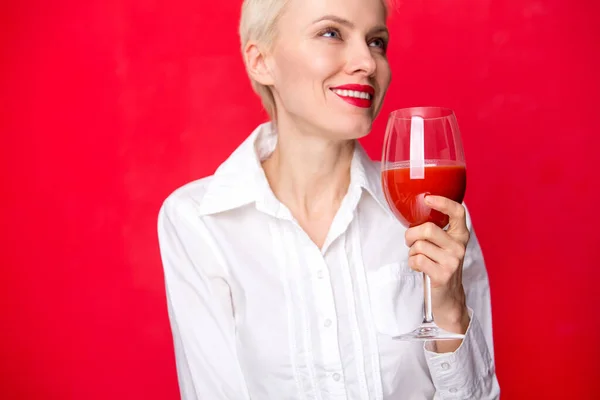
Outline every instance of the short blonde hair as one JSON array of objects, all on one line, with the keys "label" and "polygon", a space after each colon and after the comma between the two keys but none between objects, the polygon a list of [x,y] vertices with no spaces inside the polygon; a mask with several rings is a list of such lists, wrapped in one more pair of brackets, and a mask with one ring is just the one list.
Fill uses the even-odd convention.
[{"label": "short blonde hair", "polygon": [[[269,49],[273,46],[276,33],[277,22],[289,0],[244,0],[242,7],[239,31],[243,55],[245,60],[244,52],[248,42],[253,41],[264,45]],[[259,96],[266,111],[273,120],[276,118],[276,110],[274,97],[272,91],[269,87],[259,83],[250,77],[251,84],[253,89]]]},{"label": "short blonde hair", "polygon": [[[271,49],[275,41],[277,27],[277,23],[283,12],[289,0],[243,0],[239,29],[242,51],[245,63],[245,49],[248,43],[251,41],[264,45],[267,49]],[[253,89],[259,96],[265,109],[272,120],[276,120],[276,108],[274,96],[272,91],[269,87],[259,83],[250,77],[251,84]],[[391,0],[382,0],[386,9],[386,15]]]}]

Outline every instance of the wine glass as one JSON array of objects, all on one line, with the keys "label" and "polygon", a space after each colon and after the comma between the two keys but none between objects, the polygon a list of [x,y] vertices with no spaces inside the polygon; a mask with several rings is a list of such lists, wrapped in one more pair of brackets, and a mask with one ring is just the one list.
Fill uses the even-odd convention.
[{"label": "wine glass", "polygon": [[[457,121],[454,112],[450,109],[438,107],[415,107],[396,110],[390,114],[384,140],[381,170],[382,185],[386,200],[397,219],[407,228],[431,222],[444,229],[448,224],[449,216],[428,207],[424,201],[425,196],[430,195],[444,196],[459,203],[463,201],[466,188],[466,170],[464,153]],[[393,338],[401,340],[449,340],[462,339],[465,335],[448,332],[435,325],[431,302],[431,282],[429,277],[423,272],[424,286],[423,323],[413,331]]]}]

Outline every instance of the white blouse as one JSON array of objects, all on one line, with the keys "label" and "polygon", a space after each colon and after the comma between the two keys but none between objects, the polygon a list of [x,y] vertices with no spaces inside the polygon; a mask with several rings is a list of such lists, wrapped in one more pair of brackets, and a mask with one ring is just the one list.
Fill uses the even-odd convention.
[{"label": "white blouse", "polygon": [[463,278],[471,319],[465,340],[454,353],[436,354],[421,343],[392,340],[392,336],[413,330],[422,320],[423,287],[421,275],[407,267],[408,249],[404,242],[405,229],[390,212],[381,190],[379,165],[370,160],[358,142],[352,162],[350,185],[321,250],[314,244],[270,189],[260,162],[273,151],[278,136],[270,122],[258,127],[212,176],[184,185],[167,198],[159,214],[158,231],[181,396],[186,400],[290,400],[495,399],[500,396],[494,365],[489,285],[483,257],[470,221],[471,236],[464,264]]}]

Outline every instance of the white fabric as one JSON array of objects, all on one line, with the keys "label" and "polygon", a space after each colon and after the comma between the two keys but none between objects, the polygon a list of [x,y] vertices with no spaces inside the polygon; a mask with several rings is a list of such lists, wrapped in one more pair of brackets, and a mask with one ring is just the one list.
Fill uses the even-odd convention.
[{"label": "white fabric", "polygon": [[260,164],[273,150],[278,138],[271,123],[260,125],[212,176],[187,184],[168,197],[159,214],[158,230],[181,395],[184,400],[342,399],[355,400],[494,399],[500,396],[494,367],[489,287],[483,257],[473,231],[464,265],[464,285],[472,318],[463,344],[455,353],[439,354],[428,351],[421,342],[394,341],[390,336],[413,330],[422,320],[423,291],[421,275],[409,269],[403,227],[391,214],[381,191],[379,165],[371,161],[358,142],[352,162],[350,187],[333,222],[322,250],[317,247],[295,221],[290,212],[272,193]]}]

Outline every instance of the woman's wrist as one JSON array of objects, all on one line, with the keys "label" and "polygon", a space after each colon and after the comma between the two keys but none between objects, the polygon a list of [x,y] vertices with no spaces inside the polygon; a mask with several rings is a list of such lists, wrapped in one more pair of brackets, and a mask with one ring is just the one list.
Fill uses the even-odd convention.
[{"label": "woman's wrist", "polygon": [[469,313],[466,304],[462,303],[451,307],[445,307],[441,310],[434,310],[434,316],[436,324],[441,328],[454,333],[466,334],[470,321]]}]

